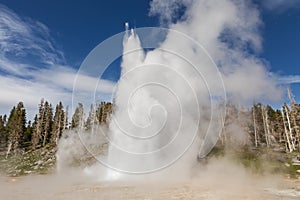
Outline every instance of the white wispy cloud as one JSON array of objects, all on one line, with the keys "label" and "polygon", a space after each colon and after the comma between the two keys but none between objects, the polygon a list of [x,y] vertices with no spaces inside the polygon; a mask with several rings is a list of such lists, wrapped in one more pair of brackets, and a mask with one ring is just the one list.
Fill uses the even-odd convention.
[{"label": "white wispy cloud", "polygon": [[11,58],[18,59],[26,58],[32,56],[35,60],[44,64],[65,63],[64,59],[63,54],[58,48],[55,48],[54,42],[51,36],[48,28],[43,24],[37,21],[29,19],[22,19],[15,13],[11,10],[4,6],[0,4],[0,47],[2,56]]},{"label": "white wispy cloud", "polygon": [[300,1],[298,0],[263,0],[262,3],[263,6],[267,9],[273,11],[277,11],[281,12],[287,10],[291,8],[299,8],[300,6]]},{"label": "white wispy cloud", "polygon": [[278,77],[278,82],[282,84],[291,84],[300,83],[300,75],[290,75],[286,76],[282,76]]},{"label": "white wispy cloud", "polygon": [[23,101],[29,113],[30,119],[37,110],[37,105],[42,97],[55,104],[62,100],[65,105],[71,105],[72,101],[72,94],[74,87],[74,80],[78,80],[75,86],[75,90],[83,95],[89,96],[93,93],[99,93],[106,97],[114,90],[115,83],[107,80],[102,80],[97,77],[82,74],[77,74],[77,70],[67,65],[62,51],[56,47],[55,41],[51,36],[50,31],[45,25],[40,22],[27,18],[25,19],[20,17],[10,9],[0,4],[0,114],[8,114],[9,110],[19,101]]}]

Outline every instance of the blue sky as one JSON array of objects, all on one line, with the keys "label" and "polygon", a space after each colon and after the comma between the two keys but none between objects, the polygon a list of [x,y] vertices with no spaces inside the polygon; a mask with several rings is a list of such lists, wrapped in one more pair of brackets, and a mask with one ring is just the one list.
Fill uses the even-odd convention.
[{"label": "blue sky", "polygon": [[[0,0],[0,79],[1,85],[0,114],[8,113],[12,106],[16,104],[18,100],[23,100],[28,109],[33,111],[41,98],[49,99],[54,105],[60,100],[68,102],[72,88],[72,81],[82,61],[94,47],[107,38],[124,30],[124,23],[128,22],[133,26],[138,27],[159,26],[159,19],[149,16],[149,0],[133,0],[127,1],[121,0],[99,1],[95,0],[85,1],[81,0],[77,1],[70,0],[58,1],[20,0]],[[261,30],[263,38],[263,51],[257,55],[268,62],[269,70],[277,75],[282,82],[293,82],[292,87],[296,100],[300,100],[300,52],[300,0],[257,0],[256,2],[261,12],[264,25]],[[103,93],[111,91],[119,76],[119,61],[116,61],[102,78],[106,79]],[[94,80],[90,79],[92,83],[81,86],[83,91],[88,91]],[[60,72],[59,76],[54,72]]]},{"label": "blue sky", "polygon": [[64,52],[65,57],[69,64],[73,66],[78,66],[92,49],[98,44],[109,37],[120,32],[124,31],[124,23],[128,21],[131,24],[137,27],[152,26],[158,26],[159,24],[156,18],[148,17],[149,7],[149,0],[142,0],[124,1],[120,0],[102,1],[93,0],[87,1],[74,1],[70,0],[58,1],[48,1],[28,0],[24,1],[20,0],[12,1],[8,0],[4,1],[0,0],[1,3],[16,12],[19,16],[26,17],[39,21],[47,26],[50,30],[55,41]]}]

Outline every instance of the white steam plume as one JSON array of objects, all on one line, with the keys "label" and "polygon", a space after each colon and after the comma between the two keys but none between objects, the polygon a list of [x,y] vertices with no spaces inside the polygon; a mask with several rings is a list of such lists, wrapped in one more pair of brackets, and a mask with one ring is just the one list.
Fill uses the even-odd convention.
[{"label": "white steam plume", "polygon": [[[260,52],[262,46],[260,32],[261,21],[259,11],[250,1],[218,0],[204,1],[206,0],[193,1],[193,5],[188,1],[167,1],[171,3],[177,2],[176,4],[180,3],[186,6],[186,11],[183,17],[184,21],[179,21],[175,24],[170,24],[170,28],[183,32],[197,40],[209,53],[217,64],[222,73],[226,88],[226,93],[236,100],[243,102],[263,97],[267,99],[278,100],[281,96],[276,87],[276,81],[272,75],[267,71],[263,61],[250,54],[249,51]],[[161,18],[167,17],[165,10],[160,1],[154,0],[152,4],[151,12],[160,15]]]},{"label": "white steam plume", "polygon": [[[151,3],[151,15],[159,15],[162,22],[166,22],[171,30],[167,31],[164,39],[156,49],[143,50],[146,39],[139,34],[139,30],[129,30],[126,23],[126,31],[123,42],[123,57],[121,78],[118,85],[114,101],[115,109],[110,121],[108,137],[110,141],[108,156],[106,164],[119,172],[134,173],[146,173],[161,170],[170,165],[173,173],[179,170],[187,172],[195,162],[197,156],[204,157],[211,150],[218,138],[224,115],[223,108],[217,109],[225,104],[223,81],[225,85],[226,93],[232,102],[244,104],[263,98],[271,100],[278,100],[282,94],[277,89],[274,77],[267,71],[263,61],[254,56],[251,52],[259,53],[262,48],[260,33],[261,20],[258,10],[250,1],[236,0],[168,0],[164,1],[154,0]],[[114,173],[110,171],[107,178],[122,178],[121,173]],[[181,19],[176,20],[179,14]]]},{"label": "white steam plume", "polygon": [[[116,108],[110,126],[111,143],[108,162],[112,166],[120,171],[141,173],[159,169],[173,162],[176,157],[189,146],[188,141],[193,140],[193,134],[199,135],[193,145],[200,147],[200,156],[204,156],[210,151],[218,135],[218,129],[210,130],[206,127],[217,126],[218,122],[215,115],[210,112],[214,95],[211,96],[211,91],[221,92],[220,84],[216,78],[217,74],[213,69],[213,64],[206,59],[207,55],[197,49],[196,44],[202,45],[212,57],[221,72],[226,88],[226,92],[232,101],[242,103],[250,102],[254,99],[263,98],[276,99],[280,97],[275,82],[261,60],[250,54],[250,50],[256,52],[261,51],[261,39],[259,31],[261,23],[259,13],[255,6],[247,1],[222,0],[200,1],[163,1],[154,0],[151,4],[151,14],[158,14],[163,21],[173,21],[174,17],[182,7],[186,11],[176,23],[170,23],[169,27],[193,38],[194,42],[178,38],[174,31],[169,31],[164,41],[159,48],[147,52],[143,52],[141,42],[134,30],[127,31],[123,41],[124,53],[122,65],[122,73],[115,99]],[[190,64],[197,65],[196,70]],[[197,152],[193,152],[196,160]]]}]

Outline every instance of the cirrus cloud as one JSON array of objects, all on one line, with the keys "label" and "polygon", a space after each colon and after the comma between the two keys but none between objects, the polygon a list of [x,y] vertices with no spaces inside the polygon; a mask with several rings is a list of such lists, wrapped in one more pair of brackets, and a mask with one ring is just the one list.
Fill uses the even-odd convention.
[{"label": "cirrus cloud", "polygon": [[267,10],[274,11],[282,12],[292,8],[300,8],[300,1],[298,0],[263,0],[262,3],[262,4]]},{"label": "cirrus cloud", "polygon": [[37,105],[42,97],[55,104],[61,101],[66,105],[71,105],[73,86],[74,80],[79,77],[81,81],[77,86],[76,90],[80,91],[84,95],[92,92],[96,92],[106,97],[113,91],[115,83],[107,80],[103,80],[96,76],[77,74],[77,70],[67,64],[62,50],[58,48],[47,26],[40,22],[27,18],[22,18],[13,11],[6,7],[0,4],[0,95],[0,114],[8,114],[9,110],[19,101],[24,101],[26,107],[29,114],[29,118],[33,117],[37,110]]}]

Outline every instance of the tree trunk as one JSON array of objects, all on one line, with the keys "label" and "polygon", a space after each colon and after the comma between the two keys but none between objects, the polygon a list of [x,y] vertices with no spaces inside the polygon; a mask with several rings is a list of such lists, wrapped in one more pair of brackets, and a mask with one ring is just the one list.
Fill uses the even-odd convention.
[{"label": "tree trunk", "polygon": [[292,146],[290,142],[289,136],[285,122],[284,112],[282,110],[282,116],[284,128],[285,135],[287,147],[289,152],[292,152],[293,150]]},{"label": "tree trunk", "polygon": [[6,154],[6,158],[7,160],[8,156],[10,153],[12,146],[12,142],[9,142],[8,147]]},{"label": "tree trunk", "polygon": [[293,127],[295,131],[295,144],[297,141],[298,147],[297,145],[297,150],[300,151],[299,135],[299,130],[297,125],[296,120],[295,114],[296,110],[293,104],[292,106],[291,119],[293,122]]},{"label": "tree trunk", "polygon": [[265,109],[263,105],[261,105],[261,109],[263,121],[264,130],[265,136],[265,141],[268,148],[269,146],[268,136],[266,123],[265,114]]},{"label": "tree trunk", "polygon": [[287,106],[285,106],[287,121],[288,121],[289,133],[290,138],[293,151],[294,150],[296,150],[294,142],[294,138],[293,138],[291,125],[289,117],[288,110],[286,107]]},{"label": "tree trunk", "polygon": [[255,109],[255,103],[253,106],[253,119],[254,133],[255,143],[255,147],[259,146],[258,145],[257,132],[256,124]]},{"label": "tree trunk", "polygon": [[67,105],[66,110],[64,114],[64,122],[63,131],[67,128],[66,125],[67,127],[68,113],[68,107]]},{"label": "tree trunk", "polygon": [[269,146],[271,145],[270,136],[270,131],[269,122],[268,113],[266,109],[265,110],[265,118],[267,133],[267,139]]}]

